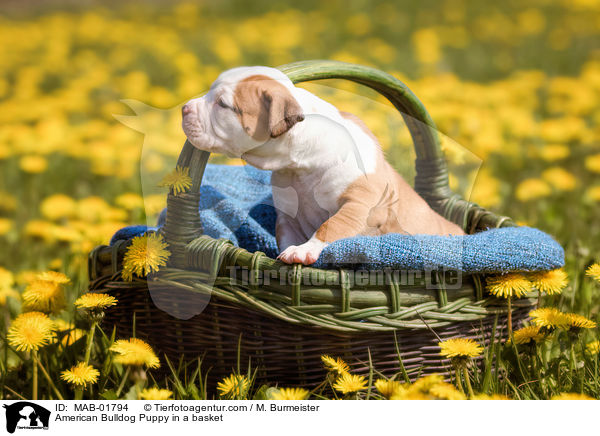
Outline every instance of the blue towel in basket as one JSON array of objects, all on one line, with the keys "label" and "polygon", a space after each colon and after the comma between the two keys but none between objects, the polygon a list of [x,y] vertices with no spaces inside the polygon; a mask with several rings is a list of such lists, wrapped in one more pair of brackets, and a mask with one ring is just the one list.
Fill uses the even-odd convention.
[{"label": "blue towel in basket", "polygon": [[[564,266],[564,250],[551,236],[537,229],[526,227],[513,227],[487,230],[473,235],[459,236],[412,235],[390,234],[375,236],[358,236],[336,241],[325,248],[318,260],[313,266],[323,268],[358,268],[379,269],[383,268],[421,270],[438,269],[448,269],[470,272],[534,271],[555,269]],[[278,251],[275,236],[275,222],[276,214],[273,204],[270,182],[271,173],[248,166],[233,166],[207,165],[202,184],[199,210],[204,233],[214,238],[225,238],[251,252],[260,251],[271,257],[277,257]],[[118,231],[112,238],[111,245],[118,240],[131,238],[157,227],[131,226]],[[164,225],[165,215],[164,210],[158,220],[158,227]]]}]

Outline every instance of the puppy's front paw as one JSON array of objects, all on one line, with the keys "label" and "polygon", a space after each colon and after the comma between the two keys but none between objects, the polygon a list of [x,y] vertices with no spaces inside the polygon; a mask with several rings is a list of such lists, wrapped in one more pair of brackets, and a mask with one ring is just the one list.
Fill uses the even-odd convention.
[{"label": "puppy's front paw", "polygon": [[309,241],[299,246],[290,246],[283,251],[278,257],[278,259],[288,264],[299,263],[306,265],[314,264],[318,258],[322,250],[327,244],[319,240],[309,240]]}]

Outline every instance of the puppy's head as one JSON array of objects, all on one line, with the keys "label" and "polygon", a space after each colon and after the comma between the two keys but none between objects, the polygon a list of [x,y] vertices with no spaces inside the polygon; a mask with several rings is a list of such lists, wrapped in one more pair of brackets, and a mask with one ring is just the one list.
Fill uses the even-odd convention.
[{"label": "puppy's head", "polygon": [[203,97],[191,100],[182,108],[182,127],[189,141],[195,146],[203,150],[226,154],[231,157],[239,157],[273,138],[281,136],[305,118],[302,109],[293,95],[294,86],[287,76],[278,70],[265,67],[240,67],[223,72]]}]

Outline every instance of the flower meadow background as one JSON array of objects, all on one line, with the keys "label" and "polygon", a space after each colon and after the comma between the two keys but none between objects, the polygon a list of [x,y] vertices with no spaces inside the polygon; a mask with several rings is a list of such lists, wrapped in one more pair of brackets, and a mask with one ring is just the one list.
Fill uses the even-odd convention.
[{"label": "flower meadow background", "polygon": [[[224,1],[207,2],[3,2],[0,11],[0,242],[0,300],[4,313],[4,330],[22,310],[23,292],[40,271],[56,271],[67,275],[65,310],[52,317],[72,323],[80,315],[73,303],[87,287],[87,255],[94,246],[107,243],[116,230],[128,224],[152,222],[165,204],[167,189],[142,190],[142,180],[159,180],[171,171],[185,139],[180,126],[180,105],[207,90],[220,71],[235,66],[256,64],[273,66],[304,59],[333,59],[375,66],[402,79],[424,103],[439,129],[452,171],[451,187],[478,204],[554,235],[565,249],[569,284],[561,294],[545,298],[543,304],[598,320],[600,288],[584,271],[600,258],[600,2],[592,0],[478,2],[474,0],[409,1]],[[414,176],[411,140],[398,114],[383,99],[350,83],[330,81],[303,86],[362,118],[377,135],[390,160],[409,180]],[[155,385],[141,370],[129,380],[126,366],[108,359],[111,337],[95,332],[98,342],[87,360],[98,362],[106,398],[127,393],[134,398]],[[526,398],[550,397],[566,390],[600,397],[596,357],[589,362],[596,378],[582,371],[578,362],[589,358],[572,345],[566,347],[568,365],[579,371],[569,386],[549,383],[545,390],[531,392],[502,383],[488,383],[486,392]],[[30,397],[30,382],[18,382],[18,375],[29,377],[32,356],[15,354],[3,344],[4,357],[0,374],[3,398]],[[66,380],[59,383],[59,358],[46,355],[43,369],[57,385],[40,388],[40,396],[74,396]],[[190,384],[156,380],[157,386],[174,391],[178,399],[204,395],[201,387],[194,392]],[[250,388],[239,374],[224,382],[229,396],[249,396]],[[65,350],[74,366],[90,346],[84,338],[76,351]],[[596,338],[596,329],[579,339],[583,345]],[[97,398],[103,388],[90,388],[85,394]],[[212,156],[213,162],[240,164],[219,156]],[[483,380],[474,380],[476,391],[484,388]]]}]

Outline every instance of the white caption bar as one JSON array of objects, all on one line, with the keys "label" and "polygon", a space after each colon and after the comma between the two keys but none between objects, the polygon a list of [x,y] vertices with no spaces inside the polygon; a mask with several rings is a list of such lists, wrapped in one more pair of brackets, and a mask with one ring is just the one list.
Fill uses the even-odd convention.
[{"label": "white caption bar", "polygon": [[192,431],[196,434],[228,435],[237,432],[244,435],[355,435],[397,434],[416,435],[506,435],[511,428],[518,428],[519,434],[540,434],[548,435],[585,434],[597,426],[596,417],[599,402],[593,401],[412,401],[1,401],[3,411],[0,426],[10,434],[23,435],[49,434],[72,435],[121,435],[127,432],[168,435],[168,432]]}]

